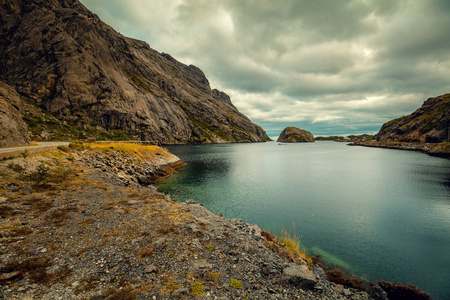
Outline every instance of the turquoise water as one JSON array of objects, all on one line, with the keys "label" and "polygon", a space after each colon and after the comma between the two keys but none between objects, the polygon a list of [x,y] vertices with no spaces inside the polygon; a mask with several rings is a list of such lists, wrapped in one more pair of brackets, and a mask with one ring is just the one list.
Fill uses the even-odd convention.
[{"label": "turquoise water", "polygon": [[415,152],[348,146],[344,143],[324,142],[278,145],[274,142],[253,144],[207,145],[169,147],[170,151],[189,164],[179,172],[160,185],[160,189],[170,194],[179,201],[193,199],[215,213],[221,213],[228,218],[240,218],[277,234],[284,228],[300,235],[302,244],[312,253],[320,253],[327,262],[336,264],[347,271],[371,281],[379,279],[416,285],[437,299],[450,299],[450,160],[438,158]]}]

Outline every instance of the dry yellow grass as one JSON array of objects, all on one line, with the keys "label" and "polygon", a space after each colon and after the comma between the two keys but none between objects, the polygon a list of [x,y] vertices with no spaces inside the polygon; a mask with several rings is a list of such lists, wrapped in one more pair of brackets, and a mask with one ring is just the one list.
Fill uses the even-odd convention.
[{"label": "dry yellow grass", "polygon": [[300,242],[301,238],[300,237],[295,231],[291,234],[285,229],[283,229],[281,235],[283,236],[279,237],[279,242],[280,242],[285,245],[285,249],[295,257],[297,256],[301,258],[306,261],[309,265],[312,265],[312,260],[306,254],[306,249],[302,247]]},{"label": "dry yellow grass", "polygon": [[130,143],[85,143],[84,145],[88,148],[99,151],[103,152],[107,152],[109,150],[113,150],[122,151],[135,154],[138,157],[142,159],[149,159],[157,155],[168,156],[169,154],[168,150],[165,149],[158,146],[150,145],[142,145]]}]

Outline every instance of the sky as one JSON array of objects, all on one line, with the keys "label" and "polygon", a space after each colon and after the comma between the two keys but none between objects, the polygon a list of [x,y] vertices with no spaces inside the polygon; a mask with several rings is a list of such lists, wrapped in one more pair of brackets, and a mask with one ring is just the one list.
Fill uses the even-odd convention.
[{"label": "sky", "polygon": [[202,69],[212,86],[227,93],[236,107],[253,121],[264,128],[269,136],[277,136],[287,126],[299,127],[316,135],[338,135],[376,133],[386,121],[412,113],[428,98],[450,93],[450,1],[444,0],[193,0],[80,0],[84,5],[117,31],[126,36],[146,41],[156,51],[168,53],[184,64],[192,64]]}]

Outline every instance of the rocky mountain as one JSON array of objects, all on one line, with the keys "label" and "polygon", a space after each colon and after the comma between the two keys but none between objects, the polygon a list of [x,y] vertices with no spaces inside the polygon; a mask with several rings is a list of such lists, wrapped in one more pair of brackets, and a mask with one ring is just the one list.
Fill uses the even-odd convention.
[{"label": "rocky mountain", "polygon": [[27,126],[20,116],[20,112],[22,104],[19,96],[13,88],[0,81],[0,147],[5,147],[28,144],[30,141]]},{"label": "rocky mountain", "polygon": [[[26,100],[58,120],[54,127],[61,128],[70,124],[89,132],[105,133],[118,130],[142,140],[153,140],[165,144],[240,142],[258,142],[270,140],[264,130],[239,112],[225,93],[211,88],[205,74],[197,67],[180,63],[168,54],[160,53],[152,49],[147,43],[122,36],[88,10],[77,0],[1,0],[0,5],[0,79],[12,87]],[[50,138],[54,128],[47,126]]]},{"label": "rocky mountain", "polygon": [[284,142],[288,143],[299,142],[314,142],[315,140],[313,135],[308,131],[303,130],[295,127],[286,127],[281,133],[277,140],[277,142]]},{"label": "rocky mountain", "polygon": [[414,142],[423,143],[438,143],[450,141],[450,94],[446,94],[426,100],[422,106],[410,115],[401,117],[390,121],[384,124],[376,136],[378,141]]}]

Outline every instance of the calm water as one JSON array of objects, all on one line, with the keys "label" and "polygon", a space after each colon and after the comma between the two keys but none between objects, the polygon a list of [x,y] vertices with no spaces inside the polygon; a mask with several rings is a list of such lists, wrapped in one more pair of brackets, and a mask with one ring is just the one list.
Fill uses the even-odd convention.
[{"label": "calm water", "polygon": [[310,253],[320,253],[328,263],[333,263],[354,274],[372,281],[380,279],[417,285],[436,299],[450,299],[450,161],[414,152],[348,146],[343,143],[326,142],[280,145],[274,142],[253,144],[210,145],[169,147],[170,151],[189,164],[179,173],[170,178],[159,187],[180,201],[193,199],[215,213],[221,213],[228,218],[240,218],[277,234],[283,228],[296,231],[301,237],[301,241]]}]

